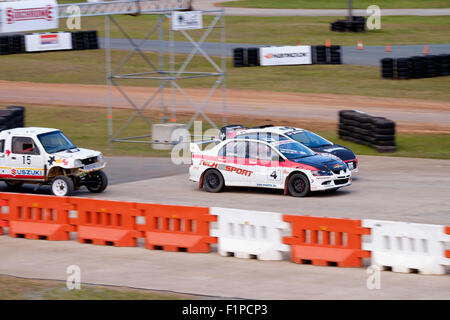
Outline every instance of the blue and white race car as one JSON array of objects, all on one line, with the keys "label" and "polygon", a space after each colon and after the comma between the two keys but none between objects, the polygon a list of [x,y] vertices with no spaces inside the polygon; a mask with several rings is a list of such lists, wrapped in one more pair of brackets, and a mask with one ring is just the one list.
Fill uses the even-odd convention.
[{"label": "blue and white race car", "polygon": [[306,146],[318,154],[341,160],[346,163],[349,169],[354,173],[358,172],[358,160],[353,151],[341,145],[336,144],[310,131],[301,128],[267,125],[258,127],[246,128],[240,125],[229,125],[221,129],[221,139],[223,140],[233,138],[248,138],[266,141],[271,141],[294,140]]}]

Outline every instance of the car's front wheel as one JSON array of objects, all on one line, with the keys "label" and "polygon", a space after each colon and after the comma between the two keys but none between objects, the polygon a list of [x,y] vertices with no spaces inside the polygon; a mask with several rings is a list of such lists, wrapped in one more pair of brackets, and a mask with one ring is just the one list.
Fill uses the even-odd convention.
[{"label": "car's front wheel", "polygon": [[303,197],[307,195],[309,193],[310,189],[310,184],[308,178],[302,174],[298,173],[296,173],[291,176],[288,183],[288,188],[290,195],[294,196],[295,197]]},{"label": "car's front wheel", "polygon": [[217,170],[212,169],[207,171],[204,175],[203,180],[203,184],[205,188],[206,191],[215,193],[219,192],[223,189],[224,185],[224,180],[222,174]]},{"label": "car's front wheel", "polygon": [[103,192],[106,188],[108,184],[108,182],[107,175],[101,170],[90,174],[89,180],[93,180],[86,184],[86,188],[91,192],[95,193],[99,193]]},{"label": "car's front wheel", "polygon": [[56,176],[52,181],[51,187],[52,193],[56,196],[69,196],[73,193],[74,189],[74,183],[71,178],[64,176]]}]

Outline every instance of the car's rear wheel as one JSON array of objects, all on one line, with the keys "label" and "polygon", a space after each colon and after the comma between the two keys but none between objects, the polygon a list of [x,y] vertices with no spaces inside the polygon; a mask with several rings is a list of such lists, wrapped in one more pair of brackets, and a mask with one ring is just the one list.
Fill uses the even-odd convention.
[{"label": "car's rear wheel", "polygon": [[106,188],[108,184],[108,182],[107,175],[101,170],[90,174],[90,180],[92,180],[93,181],[87,184],[86,183],[86,188],[91,192],[95,193],[99,193],[103,192]]},{"label": "car's rear wheel", "polygon": [[211,170],[206,171],[203,178],[203,184],[206,191],[215,193],[219,192],[223,189],[224,185],[224,180],[222,175],[219,171],[214,169],[209,169]]},{"label": "car's rear wheel", "polygon": [[5,182],[7,186],[10,190],[16,191],[20,190],[23,185],[23,182],[19,181],[5,181]]},{"label": "car's rear wheel", "polygon": [[71,178],[64,176],[56,176],[52,181],[51,187],[52,193],[56,196],[69,196],[73,193],[74,189],[74,184]]},{"label": "car's rear wheel", "polygon": [[308,178],[302,174],[298,173],[296,173],[291,176],[288,183],[288,190],[290,194],[291,195],[295,197],[303,197],[307,195],[309,193],[310,189],[310,184]]}]

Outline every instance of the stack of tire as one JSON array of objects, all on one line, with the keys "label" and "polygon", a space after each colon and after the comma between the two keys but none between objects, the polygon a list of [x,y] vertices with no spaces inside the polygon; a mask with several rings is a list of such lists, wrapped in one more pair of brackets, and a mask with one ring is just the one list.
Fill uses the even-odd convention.
[{"label": "stack of tire", "polygon": [[0,36],[0,55],[6,55],[11,54],[24,53],[25,51],[25,44],[24,35],[20,34],[11,34],[13,35]]},{"label": "stack of tire", "polygon": [[0,110],[0,131],[10,129],[21,127],[25,127],[25,107],[21,106],[9,106],[5,108],[7,109]]},{"label": "stack of tire", "polygon": [[326,46],[320,45],[322,46],[313,46],[311,47],[312,57],[312,63],[315,64],[342,64],[341,53],[341,46],[337,45],[332,45],[328,47]]},{"label": "stack of tire", "polygon": [[319,45],[321,46],[316,46],[312,47],[313,57],[313,63],[316,64],[326,64],[327,62],[327,47],[323,45]]},{"label": "stack of tire", "polygon": [[90,30],[88,31],[78,31],[72,32],[72,49],[75,50],[99,49],[98,40],[97,31],[95,30]]},{"label": "stack of tire", "polygon": [[396,151],[395,132],[395,122],[394,122],[383,117],[379,117],[353,110],[341,110],[339,113],[339,123],[338,134],[341,139],[364,145],[370,146],[380,152],[392,152]]},{"label": "stack of tire", "polygon": [[248,66],[258,66],[260,65],[259,52],[259,48],[248,48],[247,51],[247,56]]},{"label": "stack of tire", "polygon": [[397,78],[400,79],[409,79],[410,77],[410,62],[408,58],[398,58],[396,61]]},{"label": "stack of tire", "polygon": [[330,60],[329,60],[331,64],[342,64],[341,55],[341,46],[337,45],[331,45],[329,48],[330,52],[329,57],[330,55]]},{"label": "stack of tire", "polygon": [[233,51],[233,63],[234,67],[243,67],[260,66],[259,48],[252,47],[250,48],[234,48]]},{"label": "stack of tire", "polygon": [[450,54],[443,54],[439,55],[415,56],[408,58],[397,58],[399,59],[385,58],[381,59],[382,78],[399,79],[411,79],[428,78],[440,76],[446,76],[450,75]]},{"label": "stack of tire", "polygon": [[359,16],[354,16],[345,20],[338,20],[334,22],[331,23],[331,28],[330,26],[331,31],[340,32],[363,32],[365,31],[365,27],[366,21],[365,17]]},{"label": "stack of tire", "polygon": [[233,63],[234,67],[242,67],[247,66],[246,60],[245,57],[245,52],[244,48],[234,48],[233,51]]},{"label": "stack of tire", "polygon": [[391,79],[395,78],[394,77],[394,59],[392,58],[384,58],[382,59],[381,60],[381,64],[382,78]]}]

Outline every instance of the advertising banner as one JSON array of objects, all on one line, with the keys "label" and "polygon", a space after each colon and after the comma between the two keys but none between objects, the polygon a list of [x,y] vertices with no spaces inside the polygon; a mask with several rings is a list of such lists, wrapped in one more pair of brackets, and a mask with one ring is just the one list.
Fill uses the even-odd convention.
[{"label": "advertising banner", "polygon": [[311,46],[287,46],[277,47],[264,47],[260,48],[260,66],[291,65],[312,64],[311,50]]},{"label": "advertising banner", "polygon": [[172,30],[180,30],[199,29],[203,28],[202,12],[200,11],[188,11],[186,12],[173,12],[172,15]]},{"label": "advertising banner", "polygon": [[68,32],[60,32],[58,33],[51,33],[35,34],[25,35],[25,51],[28,52],[51,51],[54,50],[72,50],[72,33]]},{"label": "advertising banner", "polygon": [[45,30],[58,28],[58,12],[56,0],[31,0],[27,1],[0,2],[0,33],[13,32],[17,32],[37,30]]}]

